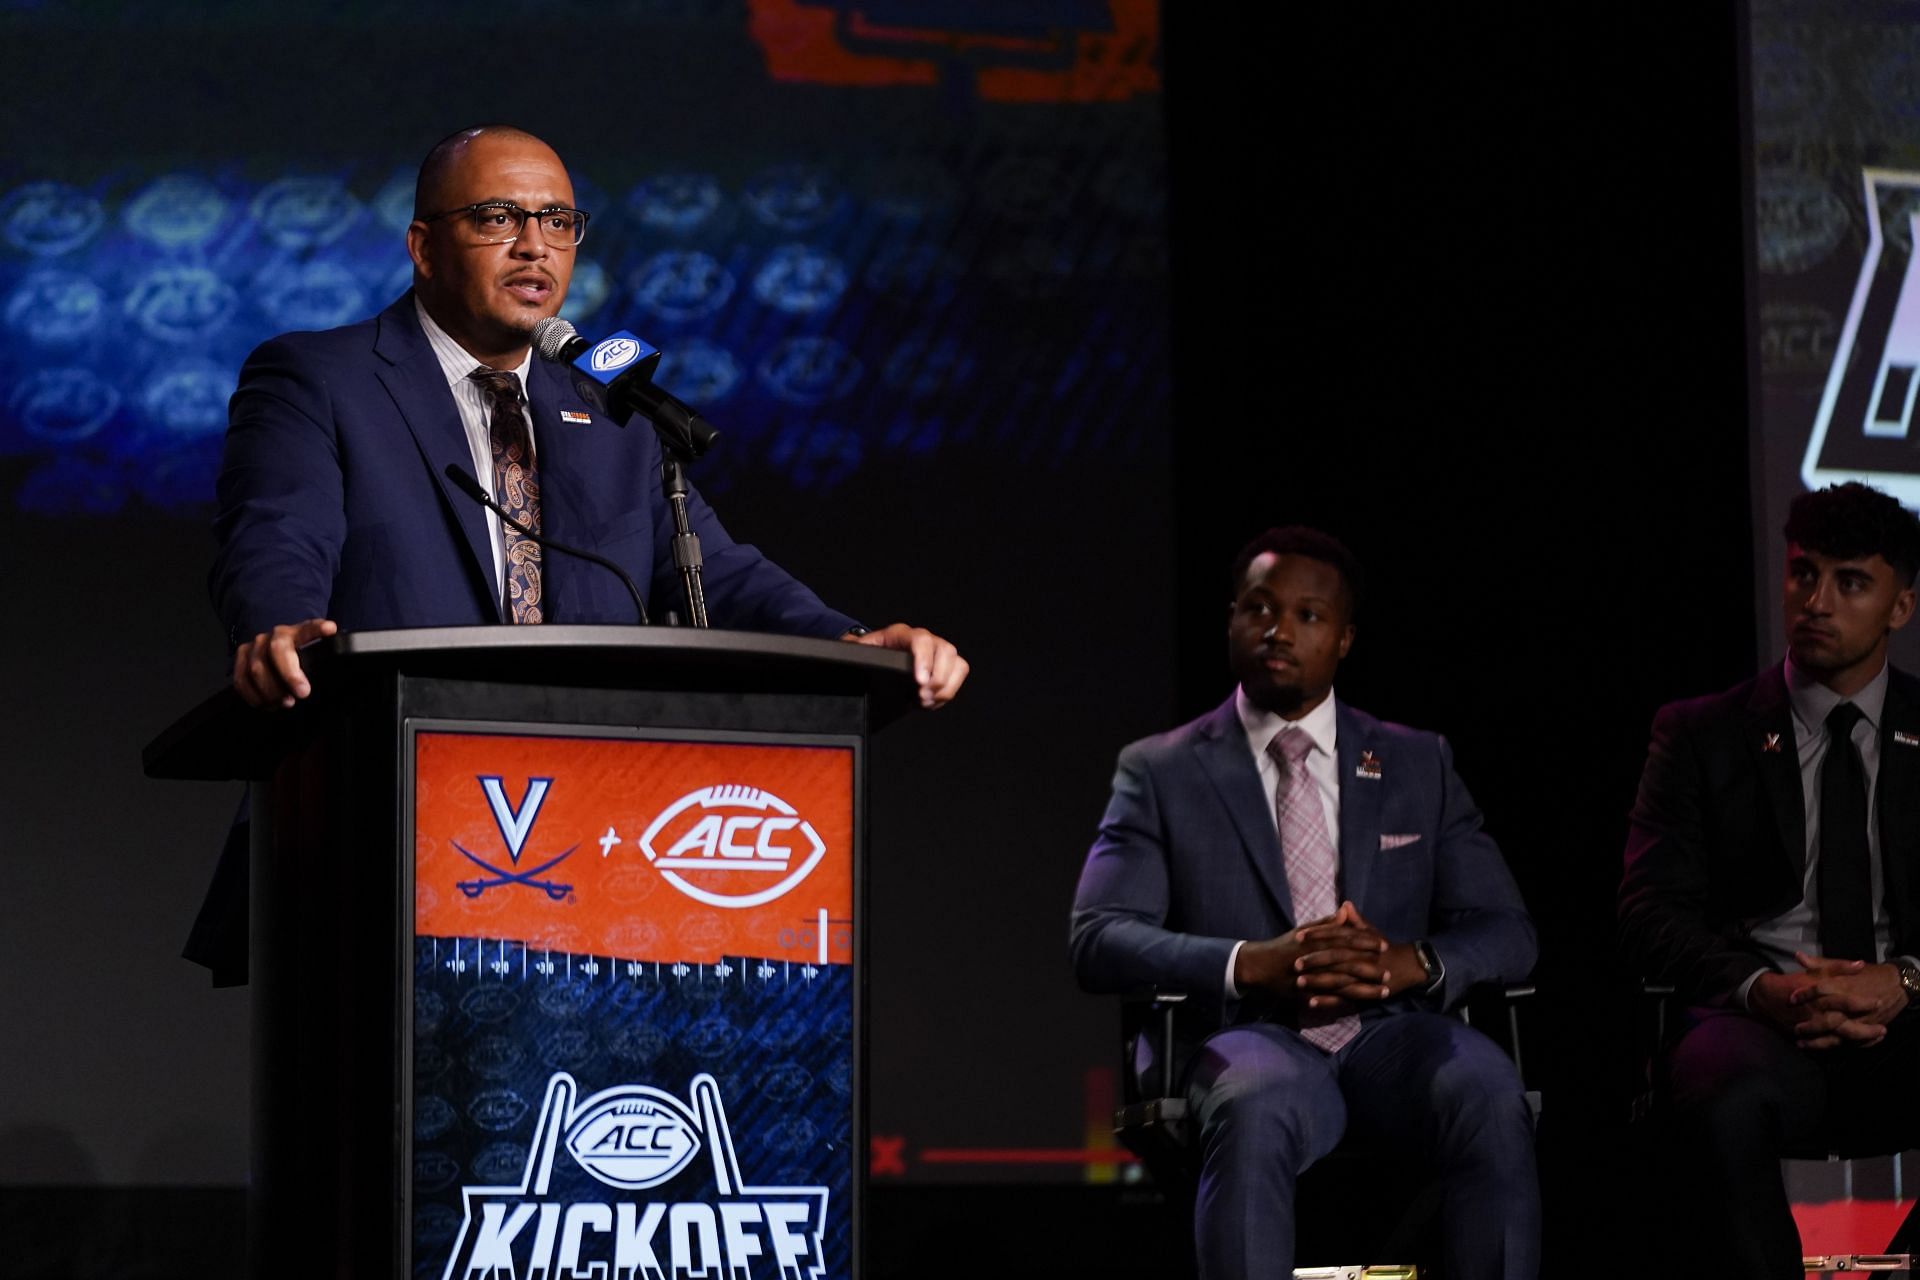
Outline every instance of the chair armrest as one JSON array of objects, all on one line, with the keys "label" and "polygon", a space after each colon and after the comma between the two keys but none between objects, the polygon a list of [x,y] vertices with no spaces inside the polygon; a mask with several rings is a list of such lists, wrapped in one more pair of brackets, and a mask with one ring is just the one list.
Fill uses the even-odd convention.
[{"label": "chair armrest", "polygon": [[1528,1076],[1524,1047],[1523,1027],[1530,1020],[1522,1016],[1524,1010],[1536,1001],[1539,992],[1533,983],[1485,984],[1471,988],[1455,1011],[1462,1021],[1485,1032],[1510,1056],[1524,1084],[1533,1085]]},{"label": "chair armrest", "polygon": [[[1149,1163],[1158,1176],[1166,1176],[1184,1160],[1188,1139],[1186,1098],[1173,1095],[1172,1077],[1175,1039],[1175,1013],[1189,996],[1184,989],[1166,986],[1150,986],[1124,992],[1121,999],[1121,1104],[1114,1113],[1114,1132],[1125,1147]],[[1148,1037],[1155,1069],[1142,1078],[1136,1074],[1135,1047],[1141,1037]]]},{"label": "chair armrest", "polygon": [[[1172,1092],[1171,1074],[1175,1039],[1175,1011],[1189,998],[1185,989],[1168,986],[1148,986],[1131,990],[1122,994],[1121,1075],[1122,1099],[1127,1103],[1170,1096]],[[1159,1077],[1157,1084],[1149,1088],[1149,1082],[1136,1077],[1133,1046],[1141,1035],[1149,1037]]]}]

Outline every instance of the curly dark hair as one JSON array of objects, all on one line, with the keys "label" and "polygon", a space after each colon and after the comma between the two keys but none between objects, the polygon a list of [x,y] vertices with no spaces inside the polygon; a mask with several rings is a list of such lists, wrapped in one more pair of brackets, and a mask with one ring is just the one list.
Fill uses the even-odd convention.
[{"label": "curly dark hair", "polygon": [[1858,482],[1849,482],[1798,495],[1792,502],[1782,532],[1788,541],[1808,550],[1839,559],[1854,559],[1880,554],[1910,587],[1920,571],[1920,519],[1887,493]]},{"label": "curly dark hair", "polygon": [[1237,598],[1243,586],[1246,572],[1254,559],[1266,553],[1303,555],[1330,565],[1338,571],[1346,591],[1348,622],[1352,621],[1358,614],[1362,591],[1362,575],[1359,562],[1350,550],[1334,536],[1309,526],[1291,525],[1266,530],[1244,546],[1233,561],[1229,598]]}]

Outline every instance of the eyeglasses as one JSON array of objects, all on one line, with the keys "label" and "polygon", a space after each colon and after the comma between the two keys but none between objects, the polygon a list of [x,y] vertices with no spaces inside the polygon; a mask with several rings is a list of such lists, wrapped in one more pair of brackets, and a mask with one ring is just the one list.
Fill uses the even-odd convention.
[{"label": "eyeglasses", "polygon": [[533,217],[545,242],[552,248],[570,248],[582,242],[589,215],[581,210],[555,206],[531,212],[507,201],[488,201],[474,204],[421,217],[419,221],[428,223],[445,218],[459,218],[480,243],[495,243],[516,240],[521,234],[528,219]]}]

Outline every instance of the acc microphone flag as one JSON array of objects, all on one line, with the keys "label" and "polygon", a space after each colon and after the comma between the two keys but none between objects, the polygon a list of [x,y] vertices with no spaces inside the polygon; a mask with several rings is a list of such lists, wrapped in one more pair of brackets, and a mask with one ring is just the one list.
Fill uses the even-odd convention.
[{"label": "acc microphone flag", "polygon": [[545,360],[572,364],[574,389],[584,399],[602,407],[622,425],[636,411],[650,420],[666,446],[688,460],[703,455],[717,441],[719,432],[696,412],[652,381],[662,357],[659,349],[625,329],[592,343],[579,336],[571,322],[550,316],[535,324],[532,334],[534,348]]}]

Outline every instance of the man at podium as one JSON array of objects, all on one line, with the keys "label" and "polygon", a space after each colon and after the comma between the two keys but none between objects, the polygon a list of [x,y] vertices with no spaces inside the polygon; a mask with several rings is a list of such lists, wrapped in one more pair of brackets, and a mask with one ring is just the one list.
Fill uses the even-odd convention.
[{"label": "man at podium", "polygon": [[[542,622],[633,623],[636,611],[618,576],[599,565],[544,551],[446,478],[449,465],[471,472],[508,512],[537,533],[596,552],[620,565],[663,614],[679,597],[669,509],[660,487],[661,446],[645,425],[623,430],[576,394],[564,366],[534,358],[532,326],[560,310],[590,214],[577,209],[567,171],[551,147],[515,127],[486,126],[459,131],[433,148],[421,166],[406,244],[414,266],[414,288],[372,320],[326,332],[285,334],[256,349],[240,372],[219,480],[211,595],[234,650],[233,687],[254,706],[290,706],[309,691],[297,659],[298,647],[335,631]],[[903,623],[868,632],[748,545],[735,543],[696,492],[688,514],[704,551],[706,601],[715,626],[852,640],[912,652],[922,705],[939,706],[956,694],[969,668],[950,642]]]},{"label": "man at podium", "polygon": [[[467,472],[529,530],[613,560],[661,615],[679,605],[681,586],[670,550],[674,524],[660,483],[661,444],[644,424],[623,430],[577,393],[563,365],[535,358],[529,339],[535,323],[560,311],[587,223],[558,154],[524,130],[496,125],[462,130],[435,146],[421,165],[407,241],[415,287],[373,319],[326,332],[284,334],[255,350],[239,375],[218,483],[211,595],[233,648],[232,684],[256,708],[290,707],[311,692],[298,660],[299,647],[339,631],[553,622],[630,624],[640,620],[619,574],[587,561],[546,553],[447,478],[449,466]],[[704,552],[704,595],[715,626],[846,640],[911,652],[922,706],[939,707],[958,693],[969,667],[949,641],[903,622],[871,631],[834,609],[751,546],[734,542],[701,496],[689,492],[689,520]],[[223,982],[245,980],[246,827],[236,825],[185,951]]]}]

